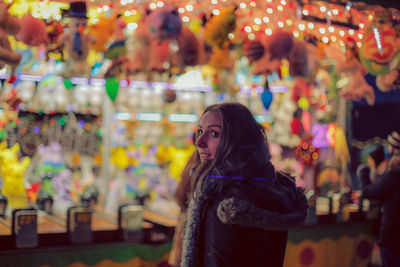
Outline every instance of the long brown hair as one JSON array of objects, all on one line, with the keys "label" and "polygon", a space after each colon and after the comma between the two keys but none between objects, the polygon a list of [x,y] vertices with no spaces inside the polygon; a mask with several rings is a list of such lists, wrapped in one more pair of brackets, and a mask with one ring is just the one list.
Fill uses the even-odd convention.
[{"label": "long brown hair", "polygon": [[204,179],[208,175],[213,171],[217,176],[223,170],[229,170],[230,176],[240,176],[244,177],[255,174],[260,170],[265,168],[271,157],[269,150],[266,133],[264,127],[256,121],[254,117],[247,107],[239,103],[224,103],[212,105],[206,108],[202,115],[208,112],[219,112],[222,116],[222,129],[220,142],[214,159],[205,163],[201,163],[199,154],[197,151],[196,160],[192,171],[193,181],[191,188],[192,192]]}]

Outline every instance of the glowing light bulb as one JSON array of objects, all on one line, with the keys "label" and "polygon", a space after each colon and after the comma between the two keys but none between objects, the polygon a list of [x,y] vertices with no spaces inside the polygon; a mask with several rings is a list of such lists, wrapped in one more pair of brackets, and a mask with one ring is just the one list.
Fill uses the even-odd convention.
[{"label": "glowing light bulb", "polygon": [[293,33],[294,37],[297,37],[295,38],[299,37],[299,32],[295,31]]},{"label": "glowing light bulb", "polygon": [[308,27],[309,29],[313,29],[314,28],[314,24],[310,22],[309,24],[308,22]]},{"label": "glowing light bulb", "polygon": [[327,7],[323,6],[321,7],[320,8],[321,13],[322,12],[326,12],[326,8]]},{"label": "glowing light bulb", "polygon": [[336,42],[337,38],[335,36],[331,36],[331,40],[334,42]]},{"label": "glowing light bulb", "polygon": [[216,0],[212,0],[211,3],[215,5],[219,2]]},{"label": "glowing light bulb", "polygon": [[267,8],[266,12],[267,10],[267,13],[272,14],[273,13],[273,9],[271,8]]},{"label": "glowing light bulb", "polygon": [[349,32],[350,35],[354,35],[354,30],[352,29],[350,29]]},{"label": "glowing light bulb", "polygon": [[254,31],[259,31],[260,29],[261,28],[257,25],[253,25],[253,27],[252,27]]},{"label": "glowing light bulb", "polygon": [[256,2],[252,1],[252,3],[251,1],[249,5],[251,6],[254,7],[256,6]]},{"label": "glowing light bulb", "polygon": [[290,26],[294,23],[291,22],[293,21],[289,19],[287,21],[286,19],[286,24]]},{"label": "glowing light bulb", "polygon": [[233,33],[229,33],[228,36],[229,39],[232,40],[236,37],[235,36]]},{"label": "glowing light bulb", "polygon": [[250,33],[252,30],[250,26],[247,26],[244,28],[246,32]]},{"label": "glowing light bulb", "polygon": [[105,5],[104,7],[103,5],[103,9],[105,12],[109,10],[109,6]]},{"label": "glowing light bulb", "polygon": [[104,10],[101,8],[97,8],[97,12],[100,13]]},{"label": "glowing light bulb", "polygon": [[281,5],[286,5],[286,1],[284,0],[282,0],[281,3]]},{"label": "glowing light bulb", "polygon": [[217,9],[215,9],[211,12],[215,15],[219,15],[220,13],[221,12]]},{"label": "glowing light bulb", "polygon": [[180,13],[184,13],[185,11],[185,9],[181,7],[182,8],[178,8],[178,12]]},{"label": "glowing light bulb", "polygon": [[332,12],[334,15],[338,15],[339,11],[337,9],[333,9]]},{"label": "glowing light bulb", "polygon": [[326,32],[325,28],[320,28],[319,30],[321,34],[325,34]]},{"label": "glowing light bulb", "polygon": [[149,7],[151,8],[149,9],[156,9],[157,7],[158,6],[154,3],[150,3]]},{"label": "glowing light bulb", "polygon": [[302,11],[303,15],[307,16],[309,14],[308,10],[304,10]]},{"label": "glowing light bulb", "polygon": [[283,7],[280,5],[278,5],[277,8],[278,11],[283,11]]},{"label": "glowing light bulb", "polygon": [[163,7],[164,5],[164,3],[160,1],[158,2],[157,3],[158,8],[159,7]]},{"label": "glowing light bulb", "polygon": [[362,30],[365,26],[364,23],[360,23],[359,26]]},{"label": "glowing light bulb", "polygon": [[263,20],[266,24],[267,23],[271,20],[269,18],[265,16],[264,18],[263,16]]},{"label": "glowing light bulb", "polygon": [[130,16],[131,14],[131,12],[129,11],[125,11],[124,14],[126,16]]},{"label": "glowing light bulb", "polygon": [[340,30],[339,33],[342,37],[343,36],[345,35],[345,32],[342,30]]},{"label": "glowing light bulb", "polygon": [[279,20],[278,25],[281,29],[282,28],[284,27],[284,23],[280,21]]},{"label": "glowing light bulb", "polygon": [[189,22],[189,20],[190,20],[188,16],[183,16],[182,19],[183,22]]},{"label": "glowing light bulb", "polygon": [[244,7],[245,9],[247,5],[244,3],[240,3],[240,8],[244,9]]},{"label": "glowing light bulb", "polygon": [[333,33],[334,31],[334,27],[333,26],[329,26],[328,29],[329,32]]},{"label": "glowing light bulb", "polygon": [[254,40],[255,38],[255,34],[254,33],[250,33],[248,36],[249,41],[250,40]]},{"label": "glowing light bulb", "polygon": [[265,32],[267,35],[271,35],[272,34],[272,30],[268,28],[265,30]]},{"label": "glowing light bulb", "polygon": [[362,43],[361,42],[357,42],[357,45],[360,49],[362,47]]},{"label": "glowing light bulb", "polygon": [[359,40],[360,39],[364,38],[363,37],[363,36],[360,32],[358,35]]},{"label": "glowing light bulb", "polygon": [[259,25],[262,23],[262,22],[260,18],[255,18],[254,20],[254,24],[255,23]]},{"label": "glowing light bulb", "polygon": [[322,40],[324,43],[328,43],[329,42],[329,38],[325,36],[325,37],[322,38]]},{"label": "glowing light bulb", "polygon": [[192,10],[194,9],[192,5],[188,4],[187,6],[186,4],[186,10],[190,12],[190,11],[194,11]]}]

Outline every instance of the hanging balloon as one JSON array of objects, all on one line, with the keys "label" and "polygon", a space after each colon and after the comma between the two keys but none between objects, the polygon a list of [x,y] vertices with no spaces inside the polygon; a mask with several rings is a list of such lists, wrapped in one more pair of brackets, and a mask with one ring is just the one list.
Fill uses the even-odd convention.
[{"label": "hanging balloon", "polygon": [[119,86],[119,81],[114,77],[108,77],[110,78],[106,78],[106,91],[108,95],[112,101],[116,101],[115,100],[118,94]]},{"label": "hanging balloon", "polygon": [[294,118],[290,124],[292,134],[297,135],[300,133],[302,125],[301,126],[301,122],[299,118]]},{"label": "hanging balloon", "polygon": [[273,100],[273,94],[268,90],[263,90],[265,91],[261,93],[261,100],[266,110],[268,110]]}]

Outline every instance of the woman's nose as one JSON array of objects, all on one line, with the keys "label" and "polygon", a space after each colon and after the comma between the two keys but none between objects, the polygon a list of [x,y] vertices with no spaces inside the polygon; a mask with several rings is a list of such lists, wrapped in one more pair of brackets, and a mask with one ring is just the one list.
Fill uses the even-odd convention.
[{"label": "woman's nose", "polygon": [[196,144],[196,146],[203,148],[207,146],[205,135],[204,133],[198,137],[195,144]]}]

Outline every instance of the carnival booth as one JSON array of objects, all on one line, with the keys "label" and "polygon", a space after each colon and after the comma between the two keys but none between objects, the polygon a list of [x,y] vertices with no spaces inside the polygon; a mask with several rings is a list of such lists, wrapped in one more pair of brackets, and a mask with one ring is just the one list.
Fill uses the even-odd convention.
[{"label": "carnival booth", "polygon": [[4,0],[0,5],[0,82],[0,258],[3,266],[166,266],[173,233],[180,211],[174,200],[174,193],[186,161],[194,151],[193,134],[201,112],[210,104],[227,101],[237,101],[249,107],[256,119],[266,128],[273,162],[277,169],[292,174],[309,198],[310,210],[305,226],[290,232],[284,266],[369,266],[373,244],[371,216],[368,202],[351,199],[352,191],[358,190],[354,172],[361,159],[360,152],[365,146],[381,141],[400,124],[398,113],[400,105],[400,7],[388,1],[368,1],[220,0],[100,1]]}]

